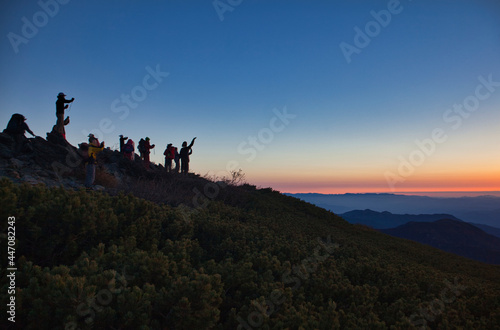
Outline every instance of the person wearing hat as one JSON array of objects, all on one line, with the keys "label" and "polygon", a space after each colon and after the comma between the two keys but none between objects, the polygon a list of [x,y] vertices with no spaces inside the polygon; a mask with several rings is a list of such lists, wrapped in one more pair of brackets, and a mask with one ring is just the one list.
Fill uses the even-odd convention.
[{"label": "person wearing hat", "polygon": [[56,124],[56,131],[66,139],[64,126],[68,124],[69,122],[69,115],[65,120],[64,117],[64,110],[68,108],[68,105],[65,103],[70,103],[74,101],[74,97],[70,100],[66,100],[65,97],[66,96],[64,93],[60,92],[57,96],[56,107],[56,115],[57,119]]},{"label": "person wearing hat", "polygon": [[144,167],[145,165],[146,169],[149,169],[150,165],[150,150],[154,148],[155,147],[154,143],[152,146],[150,143],[150,138],[148,137],[145,138],[144,149],[144,155],[143,153],[144,161]]},{"label": "person wearing hat", "polygon": [[188,146],[186,141],[182,142],[182,146],[179,156],[180,154],[181,168],[181,173],[187,174],[189,171],[189,157],[192,153],[192,149],[191,149],[194,144],[196,137],[191,141],[191,142],[189,146]]},{"label": "person wearing hat", "polygon": [[172,172],[172,160],[176,159],[175,158],[175,155],[177,151],[177,147],[173,147],[172,143],[169,143],[166,148],[164,152],[165,158],[165,167],[167,171],[168,172]]},{"label": "person wearing hat", "polygon": [[97,145],[97,146],[99,145],[99,141],[98,140],[94,135],[95,134],[90,133],[88,136],[89,145]]},{"label": "person wearing hat", "polygon": [[96,168],[97,160],[96,162],[97,154],[100,153],[104,148],[104,142],[100,143],[98,139],[92,134],[89,134],[88,157],[86,163],[86,171],[85,186],[89,191],[93,185],[95,180]]}]

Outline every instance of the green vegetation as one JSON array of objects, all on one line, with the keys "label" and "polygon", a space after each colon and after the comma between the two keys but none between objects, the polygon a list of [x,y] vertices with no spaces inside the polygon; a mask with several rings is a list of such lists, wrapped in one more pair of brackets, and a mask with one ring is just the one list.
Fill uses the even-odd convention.
[{"label": "green vegetation", "polygon": [[[122,194],[112,196],[99,192],[71,191],[60,188],[49,189],[43,186],[16,185],[4,178],[0,182],[0,213],[2,217],[2,233],[6,232],[8,216],[16,216],[17,311],[15,327],[27,329],[238,329],[410,329],[425,325],[438,329],[500,329],[500,267],[483,264],[402,239],[393,238],[364,227],[351,225],[332,213],[268,189],[257,189],[248,185],[222,187],[214,198],[197,208],[188,208],[186,203],[176,206],[162,204]],[[2,293],[7,292],[7,278],[3,272],[0,282]],[[2,263],[7,261],[5,236],[2,240]],[[2,294],[2,305],[6,306],[8,297]]]}]

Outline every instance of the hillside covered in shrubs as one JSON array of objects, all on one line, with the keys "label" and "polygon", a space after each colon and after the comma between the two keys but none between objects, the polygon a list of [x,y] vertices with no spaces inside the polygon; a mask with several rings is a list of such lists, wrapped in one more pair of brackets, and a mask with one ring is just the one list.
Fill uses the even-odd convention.
[{"label": "hillside covered in shrubs", "polygon": [[[16,217],[16,323],[1,321],[10,328],[37,329],[376,329],[422,329],[426,327],[438,329],[500,329],[500,267],[483,264],[409,241],[392,237],[361,226],[352,225],[330,212],[269,189],[258,189],[249,185],[228,185],[193,176],[178,178],[164,176],[161,186],[145,179],[135,189],[150,201],[121,191],[105,192],[49,188],[43,185],[15,184],[4,177],[0,182],[0,211],[2,218],[2,247],[6,246],[7,217]],[[8,279],[3,269],[0,284],[2,292],[7,292]],[[7,261],[6,249],[2,248],[2,260]],[[8,297],[2,294],[2,305],[6,306]],[[177,190],[179,197],[168,199]]]}]

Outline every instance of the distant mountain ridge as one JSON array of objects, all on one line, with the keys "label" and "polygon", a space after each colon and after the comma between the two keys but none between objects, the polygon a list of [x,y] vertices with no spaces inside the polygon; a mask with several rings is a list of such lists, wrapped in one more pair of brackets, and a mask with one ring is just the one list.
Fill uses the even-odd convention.
[{"label": "distant mountain ridge", "polygon": [[[353,210],[339,215],[350,223],[355,224],[362,224],[377,229],[388,229],[403,225],[409,222],[432,222],[443,219],[449,219],[459,221],[463,221],[450,214],[421,214],[417,215],[405,214],[394,214],[387,211],[379,212],[368,209],[364,210]],[[472,223],[468,223],[480,229],[489,234],[500,238],[500,228],[494,227],[488,225]]]},{"label": "distant mountain ridge", "polygon": [[462,221],[450,214],[420,214],[416,215],[408,214],[394,214],[387,211],[379,212],[368,209],[363,210],[355,210],[340,214],[338,215],[340,216],[349,222],[355,224],[362,224],[367,225],[375,229],[387,229],[397,227],[405,224],[409,222],[432,222],[443,219],[450,219],[458,221]]},{"label": "distant mountain ridge", "polygon": [[432,246],[442,250],[482,262],[493,264],[500,264],[500,238],[490,235],[473,225],[460,221],[449,219],[443,219],[432,222],[412,222],[390,229],[382,229],[381,232],[397,237],[408,239]]},{"label": "distant mountain ridge", "polygon": [[435,197],[408,195],[402,195],[383,193],[379,194],[375,193],[359,194],[335,194],[302,193],[300,194],[287,194],[339,214],[354,210],[360,210],[369,209],[380,212],[386,211],[397,214],[452,214],[456,217],[466,222],[479,223],[495,227],[500,227],[500,197],[487,195],[474,197]]}]

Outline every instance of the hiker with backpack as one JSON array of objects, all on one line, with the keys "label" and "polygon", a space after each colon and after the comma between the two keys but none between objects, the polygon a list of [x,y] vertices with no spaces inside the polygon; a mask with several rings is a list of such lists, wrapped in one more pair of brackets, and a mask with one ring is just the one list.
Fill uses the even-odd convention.
[{"label": "hiker with backpack", "polygon": [[195,136],[191,142],[189,146],[188,146],[186,141],[182,142],[182,147],[179,156],[180,156],[181,166],[181,173],[187,174],[189,171],[189,157],[192,153],[192,147],[196,138]]},{"label": "hiker with backpack", "polygon": [[165,158],[165,167],[168,173],[172,172],[172,160],[174,160],[177,152],[177,148],[175,147],[170,143],[169,143],[166,148],[164,152]]},{"label": "hiker with backpack", "polygon": [[35,134],[31,131],[29,127],[26,123],[26,118],[21,114],[16,113],[12,115],[8,123],[7,128],[2,132],[6,133],[12,137],[14,141],[14,152],[17,153],[26,149],[30,149],[31,149],[31,145],[27,148],[26,145],[29,141],[25,136],[25,132],[30,133],[35,138]]},{"label": "hiker with backpack", "polygon": [[64,93],[60,92],[57,96],[56,107],[56,115],[57,119],[55,127],[55,131],[61,135],[64,139],[66,139],[65,130],[64,126],[69,124],[69,116],[67,116],[65,120],[64,118],[64,111],[68,108],[68,104],[66,103],[71,103],[76,99],[72,98],[71,100],[66,100],[65,97],[66,96]]},{"label": "hiker with backpack", "polygon": [[[142,152],[144,163],[145,168],[148,169],[150,168],[150,150],[154,148],[155,147],[154,143],[152,146],[150,143],[150,138],[148,137],[146,137],[143,144],[143,150]],[[139,147],[141,147],[140,144]]]},{"label": "hiker with backpack", "polygon": [[123,154],[126,159],[133,160],[135,159],[135,152],[134,154],[135,149],[135,145],[133,140],[132,139],[128,139],[127,143],[123,146]]},{"label": "hiker with backpack", "polygon": [[101,152],[104,148],[104,142],[100,143],[96,137],[92,134],[89,134],[88,152],[88,156],[86,160],[86,172],[85,187],[89,190],[91,189],[94,183],[95,179],[97,161],[96,160],[97,154]]}]

